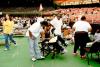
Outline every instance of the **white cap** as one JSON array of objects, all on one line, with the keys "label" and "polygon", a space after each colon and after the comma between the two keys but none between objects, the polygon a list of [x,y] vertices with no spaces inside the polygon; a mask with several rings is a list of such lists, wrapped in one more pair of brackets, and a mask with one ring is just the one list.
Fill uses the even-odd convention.
[{"label": "white cap", "polygon": [[67,28],[72,28],[69,26],[67,26]]},{"label": "white cap", "polygon": [[43,19],[45,18],[39,17],[37,18],[37,22],[41,22],[45,20]]}]

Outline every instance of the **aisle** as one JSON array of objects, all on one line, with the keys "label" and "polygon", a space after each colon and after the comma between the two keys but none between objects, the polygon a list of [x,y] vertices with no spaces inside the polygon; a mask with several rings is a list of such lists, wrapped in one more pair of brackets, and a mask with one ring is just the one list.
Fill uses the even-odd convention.
[{"label": "aisle", "polygon": [[[12,43],[10,47],[11,47],[9,51],[4,51],[3,49],[5,48],[2,46],[0,46],[0,67],[70,67],[68,66],[73,67],[91,67],[90,65],[88,65],[86,60],[83,60],[79,58],[81,57],[77,56],[76,57],[72,55],[73,45],[68,46],[67,48],[68,52],[66,54],[62,55],[60,55],[56,56],[56,57],[55,59],[51,59],[51,56],[46,57],[44,60],[38,60],[35,62],[33,62],[31,61],[29,52],[28,43],[26,38],[21,38],[21,37],[19,38],[15,38],[16,42],[17,40],[17,44],[16,48]],[[96,63],[98,62],[91,61],[92,67],[98,67],[100,66],[100,64]]]}]

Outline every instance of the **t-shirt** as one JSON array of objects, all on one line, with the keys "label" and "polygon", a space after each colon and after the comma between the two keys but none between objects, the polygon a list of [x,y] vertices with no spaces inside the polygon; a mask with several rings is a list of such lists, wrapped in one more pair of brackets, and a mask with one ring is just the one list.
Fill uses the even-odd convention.
[{"label": "t-shirt", "polygon": [[61,28],[63,24],[61,19],[59,20],[56,18],[55,18],[50,22],[54,27],[55,28],[54,33],[56,35],[61,35]]},{"label": "t-shirt", "polygon": [[9,20],[5,20],[7,21],[4,21],[3,26],[3,33],[8,34],[14,33],[13,32],[14,26],[14,22]]},{"label": "t-shirt", "polygon": [[79,31],[83,31],[88,32],[88,29],[91,28],[90,24],[88,22],[84,21],[80,21],[82,20],[78,21],[73,25],[73,28],[75,28],[75,32]]},{"label": "t-shirt", "polygon": [[33,33],[31,34],[35,37],[38,37],[40,35],[41,27],[40,23],[37,22],[35,23],[31,26],[30,25],[29,31]]}]

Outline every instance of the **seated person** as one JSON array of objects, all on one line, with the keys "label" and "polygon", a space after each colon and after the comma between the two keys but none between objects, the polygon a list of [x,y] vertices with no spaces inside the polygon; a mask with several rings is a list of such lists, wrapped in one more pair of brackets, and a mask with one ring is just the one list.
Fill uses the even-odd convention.
[{"label": "seated person", "polygon": [[100,43],[100,29],[97,29],[96,33],[94,35],[94,41],[92,42],[87,43],[87,44],[86,48],[87,47],[89,46],[89,47],[93,45],[94,44]]},{"label": "seated person", "polygon": [[97,30],[94,36],[94,42],[100,42],[100,29],[97,29]]},{"label": "seated person", "polygon": [[[56,43],[57,41],[58,43],[57,44],[57,48],[61,50],[63,54],[65,52],[64,47],[63,49],[62,45],[67,46],[65,43],[65,42],[60,36],[56,36],[52,38],[50,35],[51,35],[50,32],[51,26],[49,24],[45,29],[44,27],[45,34],[44,32],[45,36],[45,37],[43,41],[42,40],[42,44],[46,44],[44,43],[47,42],[47,41],[51,43],[55,43],[53,42],[52,42],[54,39]],[[61,43],[61,45],[59,45],[59,42],[62,42]],[[55,40],[55,39],[56,39],[56,40]]]}]

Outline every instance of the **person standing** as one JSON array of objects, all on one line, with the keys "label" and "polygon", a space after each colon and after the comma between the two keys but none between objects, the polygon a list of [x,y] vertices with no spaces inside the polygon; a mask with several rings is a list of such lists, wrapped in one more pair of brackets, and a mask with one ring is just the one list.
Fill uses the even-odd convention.
[{"label": "person standing", "polygon": [[[62,45],[67,46],[64,39],[62,37],[62,31],[61,33],[63,23],[62,20],[61,15],[56,15],[58,16],[55,16],[53,20],[50,21],[50,23],[54,28],[54,36],[57,36],[57,40],[59,43],[60,41]],[[59,45],[57,46],[61,51],[63,53],[67,52],[66,51],[62,46]]]},{"label": "person standing", "polygon": [[7,47],[3,50],[9,50],[9,38],[10,40],[10,41],[14,43],[16,46],[16,42],[13,38],[13,31],[14,23],[8,14],[6,14],[5,20],[3,22],[3,32],[5,39],[5,47]]},{"label": "person standing", "polygon": [[48,26],[48,23],[45,21],[38,21],[34,23],[29,27],[28,31],[29,35],[28,37],[29,41],[30,54],[31,54],[32,61],[34,61],[38,59],[43,59],[45,57],[43,57],[39,48],[39,45],[38,44],[41,30],[42,27]]},{"label": "person standing", "polygon": [[75,21],[75,25],[74,23],[72,30],[73,29],[75,34],[74,35],[74,40],[75,42],[73,54],[76,55],[77,55],[77,51],[80,46],[80,54],[81,58],[85,58],[85,52],[84,47],[85,49],[86,44],[89,40],[88,33],[91,32],[92,29],[90,24],[86,21],[86,17],[84,16],[83,16],[80,18],[82,19],[76,22]]}]

